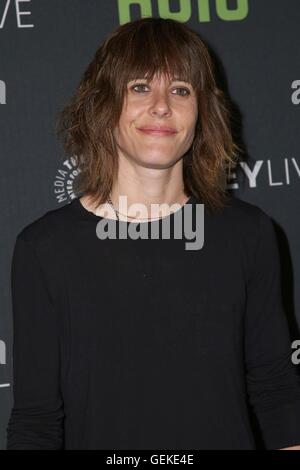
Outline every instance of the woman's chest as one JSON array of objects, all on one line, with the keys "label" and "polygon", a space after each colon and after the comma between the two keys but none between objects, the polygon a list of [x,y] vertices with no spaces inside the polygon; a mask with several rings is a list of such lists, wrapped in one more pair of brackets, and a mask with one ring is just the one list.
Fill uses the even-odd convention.
[{"label": "woman's chest", "polygon": [[198,252],[180,250],[181,244],[164,245],[157,243],[145,251],[141,245],[111,245],[98,254],[80,256],[80,271],[76,271],[67,287],[68,291],[68,311],[70,331],[70,338],[72,342],[72,360],[80,363],[83,353],[93,355],[98,353],[104,363],[117,356],[129,364],[134,364],[142,360],[160,365],[162,360],[173,361],[193,361],[241,354],[243,331],[243,315],[245,304],[245,290],[240,263],[232,258],[232,254],[223,250],[204,248]]}]

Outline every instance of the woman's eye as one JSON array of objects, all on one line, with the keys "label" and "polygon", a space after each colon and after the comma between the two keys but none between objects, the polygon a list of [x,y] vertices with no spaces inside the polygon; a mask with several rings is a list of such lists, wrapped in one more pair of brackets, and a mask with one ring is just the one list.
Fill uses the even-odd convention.
[{"label": "woman's eye", "polygon": [[186,88],[179,87],[181,88],[176,88],[177,90],[181,90],[185,92],[185,94],[180,96],[186,96],[190,94],[190,91]]},{"label": "woman's eye", "polygon": [[[186,96],[190,94],[190,93],[189,89],[181,87],[178,87],[174,89],[176,90],[180,90],[184,92],[183,94],[179,93],[179,95],[184,96]],[[134,90],[137,88],[144,87],[148,88],[147,87],[147,85],[143,84],[137,84],[139,85],[135,85],[130,88]],[[142,92],[144,91],[142,90],[141,90]]]},{"label": "woman's eye", "polygon": [[140,85],[135,85],[131,88],[134,90],[135,88],[142,87],[146,87],[146,85],[142,84],[138,84]]}]

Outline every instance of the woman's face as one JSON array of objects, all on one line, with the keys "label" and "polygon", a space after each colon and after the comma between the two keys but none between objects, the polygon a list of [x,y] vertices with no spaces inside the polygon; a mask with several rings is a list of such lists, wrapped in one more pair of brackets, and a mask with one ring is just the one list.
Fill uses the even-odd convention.
[{"label": "woman's face", "polygon": [[198,111],[196,95],[191,84],[177,80],[170,83],[168,79],[162,75],[159,79],[156,75],[151,82],[147,83],[146,79],[138,79],[128,82],[127,90],[119,123],[115,130],[115,135],[119,150],[125,158],[132,160],[142,166],[150,168],[166,168],[173,165],[177,161],[187,152],[193,141]]}]

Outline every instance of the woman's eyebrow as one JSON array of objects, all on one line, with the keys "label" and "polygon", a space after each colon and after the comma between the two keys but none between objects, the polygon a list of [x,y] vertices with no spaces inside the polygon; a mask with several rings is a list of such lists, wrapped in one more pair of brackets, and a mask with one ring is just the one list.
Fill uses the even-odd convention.
[{"label": "woman's eyebrow", "polygon": [[[182,82],[189,84],[191,84],[191,82],[185,80],[179,77],[171,77],[171,83],[179,81]],[[144,77],[140,76],[142,77],[131,78],[130,81],[143,80],[148,80],[147,77]]]}]

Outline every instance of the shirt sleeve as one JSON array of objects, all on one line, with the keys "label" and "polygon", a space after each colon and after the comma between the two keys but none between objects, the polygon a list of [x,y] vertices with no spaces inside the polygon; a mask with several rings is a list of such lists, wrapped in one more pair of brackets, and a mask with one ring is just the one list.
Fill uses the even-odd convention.
[{"label": "shirt sleeve", "polygon": [[252,260],[252,267],[247,280],[247,303],[245,319],[245,355],[246,379],[249,402],[257,418],[266,449],[278,449],[300,444],[300,379],[296,368],[291,359],[292,354],[291,341],[286,315],[283,307],[279,251],[274,227],[270,217],[263,210],[259,209],[258,232],[258,239],[256,245],[256,251]]},{"label": "shirt sleeve", "polygon": [[63,449],[63,422],[64,412],[59,380],[60,372],[60,364],[58,324],[53,302],[50,296],[39,260],[33,245],[24,237],[19,234],[16,240],[12,259],[11,274],[12,307],[13,315],[13,395],[14,401],[7,427],[7,450],[28,449]]}]

